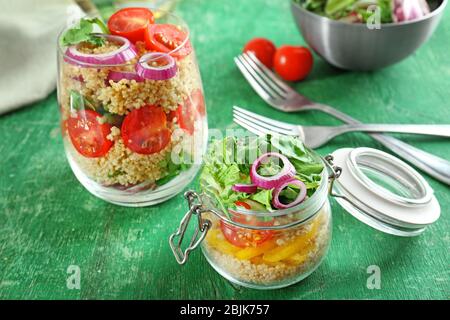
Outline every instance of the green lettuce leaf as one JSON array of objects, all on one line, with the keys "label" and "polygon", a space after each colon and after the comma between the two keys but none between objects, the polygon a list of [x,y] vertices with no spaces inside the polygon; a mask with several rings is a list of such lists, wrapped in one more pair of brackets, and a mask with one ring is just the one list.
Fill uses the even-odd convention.
[{"label": "green lettuce leaf", "polygon": [[272,195],[273,189],[267,190],[269,189],[261,189],[261,190],[254,194],[250,196],[250,199],[256,201],[265,206],[265,208],[269,211],[273,211],[271,204],[272,200]]}]

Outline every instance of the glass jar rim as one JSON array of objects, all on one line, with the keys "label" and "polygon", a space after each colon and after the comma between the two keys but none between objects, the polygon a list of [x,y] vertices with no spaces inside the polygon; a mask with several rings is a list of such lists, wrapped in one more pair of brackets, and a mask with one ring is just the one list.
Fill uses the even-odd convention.
[{"label": "glass jar rim", "polygon": [[[64,59],[72,62],[83,67],[104,68],[119,67],[134,66],[137,62],[133,63],[129,63],[115,64],[112,65],[108,64],[101,64],[82,62],[74,59],[70,56],[66,54],[66,50],[68,47],[61,45],[61,40],[66,31],[73,27],[77,25],[81,19],[86,18],[95,18],[95,15],[85,15],[75,21],[71,24],[63,28],[59,33],[57,38],[57,42],[58,52],[62,55]],[[161,18],[169,17],[173,18],[179,22],[175,25],[182,28],[186,35],[185,39],[175,48],[169,52],[164,54],[173,55],[187,45],[190,40],[190,30],[187,24],[184,19],[177,15],[167,11],[158,9],[156,10],[152,10],[153,13],[161,13]]]}]

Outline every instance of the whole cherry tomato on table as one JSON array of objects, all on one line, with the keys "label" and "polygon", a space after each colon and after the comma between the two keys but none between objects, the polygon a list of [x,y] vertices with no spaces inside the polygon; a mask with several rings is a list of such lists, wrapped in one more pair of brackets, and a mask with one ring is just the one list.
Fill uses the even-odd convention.
[{"label": "whole cherry tomato on table", "polygon": [[146,31],[149,25],[154,23],[154,18],[152,13],[149,9],[143,8],[125,8],[118,11],[111,16],[108,21],[108,28],[113,35],[123,36],[129,40],[134,43],[137,41],[144,41]]},{"label": "whole cherry tomato on table", "polygon": [[244,48],[243,52],[253,52],[258,59],[266,66],[270,69],[272,68],[274,54],[275,56],[276,49],[275,45],[269,40],[264,38],[254,38],[247,43]]},{"label": "whole cherry tomato on table", "polygon": [[303,80],[310,72],[312,68],[313,64],[313,57],[309,49],[305,47],[297,46],[291,46],[285,45],[278,48],[275,54],[274,59],[274,69],[284,80],[289,81],[296,81]]}]

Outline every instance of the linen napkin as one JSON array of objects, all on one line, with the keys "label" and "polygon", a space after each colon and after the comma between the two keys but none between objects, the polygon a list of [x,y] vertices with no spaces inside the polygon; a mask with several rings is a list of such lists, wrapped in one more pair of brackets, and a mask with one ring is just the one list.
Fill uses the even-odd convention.
[{"label": "linen napkin", "polygon": [[18,1],[0,0],[0,115],[44,98],[56,88],[57,63],[56,59],[57,47],[57,36],[67,23],[83,15],[78,6],[72,0],[22,0]]}]

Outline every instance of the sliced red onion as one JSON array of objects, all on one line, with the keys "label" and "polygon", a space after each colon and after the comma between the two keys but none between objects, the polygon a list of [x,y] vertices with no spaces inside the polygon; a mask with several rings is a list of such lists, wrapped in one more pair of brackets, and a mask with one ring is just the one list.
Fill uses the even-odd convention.
[{"label": "sliced red onion", "polygon": [[[252,183],[261,188],[266,189],[270,189],[274,188],[281,183],[291,179],[291,178],[295,176],[296,171],[294,167],[290,161],[284,156],[278,153],[274,152],[266,153],[255,160],[251,167],[250,176]],[[262,162],[266,159],[271,157],[275,157],[280,159],[283,163],[283,167],[281,171],[277,174],[273,176],[267,177],[262,176],[258,174],[257,170]]]},{"label": "sliced red onion", "polygon": [[430,9],[426,1],[427,0],[395,0],[394,3],[393,18],[394,22],[411,21],[422,17],[430,13]]},{"label": "sliced red onion", "polygon": [[257,191],[257,186],[254,184],[236,184],[232,186],[232,190],[236,192],[241,192],[249,194],[256,193]]},{"label": "sliced red onion", "polygon": [[[307,189],[305,184],[301,181],[295,178],[281,183],[274,189],[272,196],[272,203],[275,208],[280,209],[285,209],[290,208],[299,204],[306,198]],[[296,199],[290,203],[288,204],[284,204],[279,200],[279,196],[282,190],[288,186],[289,185],[295,185],[299,187],[300,189],[299,193]]]},{"label": "sliced red onion", "polygon": [[[167,80],[175,76],[177,72],[177,67],[174,58],[168,54],[156,52],[152,52],[146,54],[141,57],[136,65],[136,72],[141,78],[153,80]],[[164,62],[164,64],[154,66],[149,64],[150,61],[157,62]]]},{"label": "sliced red onion", "polygon": [[137,73],[133,72],[132,72],[111,71],[110,71],[107,78],[107,83],[110,80],[117,82],[123,79],[130,80],[135,80],[136,82],[140,82],[144,81]]},{"label": "sliced red onion", "polygon": [[65,59],[66,62],[80,66],[101,65],[118,65],[123,64],[131,60],[137,56],[136,50],[129,40],[123,37],[119,36],[104,34],[96,34],[96,36],[101,37],[113,42],[122,43],[121,47],[116,50],[110,52],[99,54],[89,54],[78,51],[77,45],[73,45],[68,47],[65,53],[66,56]]}]

